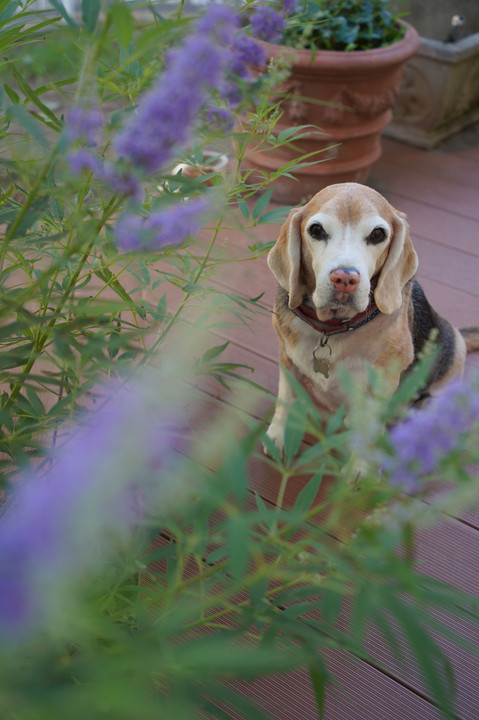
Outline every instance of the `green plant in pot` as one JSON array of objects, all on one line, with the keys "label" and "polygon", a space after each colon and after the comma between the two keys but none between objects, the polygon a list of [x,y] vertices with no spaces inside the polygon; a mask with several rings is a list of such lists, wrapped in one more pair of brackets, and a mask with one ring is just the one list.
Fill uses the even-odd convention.
[{"label": "green plant in pot", "polygon": [[381,131],[391,121],[392,106],[397,95],[404,65],[408,58],[415,53],[419,45],[419,34],[396,14],[387,0],[299,0],[293,9],[292,2],[249,3],[251,33],[261,39],[267,61],[274,66],[286,62],[290,64],[290,76],[275,91],[285,96],[282,106],[283,115],[276,126],[277,134],[294,126],[302,127],[301,137],[277,152],[261,152],[253,154],[250,159],[257,169],[271,172],[299,157],[308,156],[309,162],[294,170],[294,177],[281,177],[275,184],[273,199],[282,202],[297,203],[309,198],[323,187],[336,182],[365,182],[371,167],[381,154]]}]

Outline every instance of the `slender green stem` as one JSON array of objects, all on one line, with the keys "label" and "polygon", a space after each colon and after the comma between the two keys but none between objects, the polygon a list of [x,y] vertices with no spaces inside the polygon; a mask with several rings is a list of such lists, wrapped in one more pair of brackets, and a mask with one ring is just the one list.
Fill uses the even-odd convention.
[{"label": "slender green stem", "polygon": [[180,1],[177,14],[177,18],[179,21],[182,17],[185,3],[185,0],[180,0]]},{"label": "slender green stem", "polygon": [[276,502],[276,510],[281,510],[283,505],[284,497],[287,485],[290,475],[288,472],[284,472],[281,481]]},{"label": "slender green stem", "polygon": [[40,329],[35,340],[31,355],[22,371],[21,379],[13,386],[9,397],[4,406],[9,408],[13,403],[21,391],[27,378],[45,345],[49,336],[49,330],[55,325],[59,316],[63,309],[65,304],[70,296],[72,290],[75,286],[82,270],[87,261],[97,237],[107,220],[115,211],[119,202],[116,198],[112,198],[106,207],[101,218],[98,223],[96,229],[86,247],[71,278],[62,295],[52,317],[47,325],[47,329]]},{"label": "slender green stem", "polygon": [[58,145],[53,150],[43,168],[39,174],[30,192],[26,198],[24,203],[15,219],[9,227],[2,245],[2,250],[0,262],[0,266],[2,270],[5,257],[10,242],[16,234],[37,196],[45,178],[50,171],[58,155]]}]

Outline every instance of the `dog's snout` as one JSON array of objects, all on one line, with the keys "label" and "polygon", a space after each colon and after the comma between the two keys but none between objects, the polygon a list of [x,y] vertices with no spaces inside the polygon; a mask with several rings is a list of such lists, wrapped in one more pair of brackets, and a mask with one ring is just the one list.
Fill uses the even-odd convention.
[{"label": "dog's snout", "polygon": [[332,271],[329,276],[330,281],[339,293],[347,293],[349,294],[355,292],[360,282],[360,274],[356,269],[339,267]]}]

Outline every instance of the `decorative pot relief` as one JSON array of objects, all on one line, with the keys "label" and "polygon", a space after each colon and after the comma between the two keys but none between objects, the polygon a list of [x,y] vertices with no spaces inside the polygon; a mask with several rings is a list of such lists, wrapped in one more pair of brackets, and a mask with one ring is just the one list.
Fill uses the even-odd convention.
[{"label": "decorative pot relief", "polygon": [[285,104],[285,114],[293,124],[304,124],[307,119],[307,108],[304,100],[301,83],[298,81],[292,81],[285,86],[285,92],[289,94],[290,96]]},{"label": "decorative pot relief", "polygon": [[327,125],[334,125],[348,117],[349,114],[352,118],[355,115],[365,119],[371,119],[380,115],[392,107],[398,94],[398,88],[390,88],[380,94],[367,94],[354,91],[346,87],[342,87],[337,91],[333,97],[328,100],[328,104],[319,109],[320,115],[320,120]]},{"label": "decorative pot relief", "polygon": [[403,76],[400,88],[400,92],[393,109],[395,119],[399,119],[402,122],[410,124],[423,122],[428,118],[435,103],[431,93],[431,89],[423,73],[411,64],[406,67]]},{"label": "decorative pot relief", "polygon": [[372,118],[381,114],[391,108],[398,94],[398,86],[389,88],[381,94],[372,94],[372,95],[356,92],[346,88],[343,91],[344,105],[351,107],[354,112],[363,117]]}]

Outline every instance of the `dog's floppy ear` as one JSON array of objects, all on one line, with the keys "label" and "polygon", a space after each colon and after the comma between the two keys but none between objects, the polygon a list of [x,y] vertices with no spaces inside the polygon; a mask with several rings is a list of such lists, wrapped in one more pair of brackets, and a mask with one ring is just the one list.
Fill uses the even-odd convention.
[{"label": "dog's floppy ear", "polygon": [[406,283],[412,278],[416,271],[418,263],[417,256],[412,244],[409,233],[409,227],[404,213],[395,210],[392,222],[393,232],[387,257],[381,269],[374,295],[377,306],[382,313],[390,314],[399,309],[402,303],[402,291]]},{"label": "dog's floppy ear", "polygon": [[289,294],[289,308],[296,308],[302,303],[304,289],[301,277],[301,227],[302,213],[297,209],[293,209],[281,229],[279,237],[268,255],[268,265],[278,282]]}]

